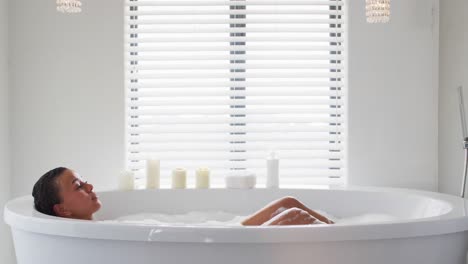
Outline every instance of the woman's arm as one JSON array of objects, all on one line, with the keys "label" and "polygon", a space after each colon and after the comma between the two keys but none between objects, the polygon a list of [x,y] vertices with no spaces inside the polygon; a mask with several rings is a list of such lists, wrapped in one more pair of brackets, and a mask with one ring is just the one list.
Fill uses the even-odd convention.
[{"label": "woman's arm", "polygon": [[274,201],[250,216],[241,223],[244,225],[260,225],[268,221],[277,215],[288,209],[292,208],[296,208],[301,209],[305,211],[315,218],[324,223],[333,224],[333,222],[324,216],[308,208],[303,204],[296,199],[292,197],[285,197]]},{"label": "woman's arm", "polygon": [[306,211],[298,208],[290,208],[275,216],[266,222],[261,225],[305,225],[320,224],[324,224],[324,223],[315,218]]}]

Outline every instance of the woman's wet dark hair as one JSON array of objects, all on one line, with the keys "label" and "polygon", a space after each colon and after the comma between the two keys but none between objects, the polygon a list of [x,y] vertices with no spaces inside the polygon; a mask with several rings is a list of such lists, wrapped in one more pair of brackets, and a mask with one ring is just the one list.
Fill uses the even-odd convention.
[{"label": "woman's wet dark hair", "polygon": [[57,179],[67,168],[63,167],[59,167],[49,171],[42,176],[35,184],[32,191],[32,195],[34,198],[34,205],[36,210],[42,213],[49,215],[56,216],[56,214],[53,209],[54,205],[62,202],[59,196],[59,190],[58,186]]}]

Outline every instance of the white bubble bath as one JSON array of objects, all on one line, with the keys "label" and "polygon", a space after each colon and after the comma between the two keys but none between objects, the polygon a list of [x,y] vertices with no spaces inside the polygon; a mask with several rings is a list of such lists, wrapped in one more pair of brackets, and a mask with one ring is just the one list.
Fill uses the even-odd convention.
[{"label": "white bubble bath", "polygon": [[[248,215],[244,216],[240,216],[235,214],[222,211],[195,211],[187,213],[179,214],[144,213],[122,216],[114,220],[104,220],[104,222],[127,223],[151,225],[170,226],[203,226],[207,227],[212,226],[224,227],[235,226],[242,226],[241,223]],[[360,215],[339,218],[323,211],[315,210],[325,216],[336,224],[341,225],[361,224],[382,223],[389,222],[398,220],[398,217],[386,214],[369,213]]]},{"label": "white bubble bath", "polygon": [[[197,190],[192,189],[180,190],[162,189],[158,190],[113,191],[97,192],[103,205],[93,221],[68,219],[44,215],[34,210],[32,196],[20,197],[10,201],[5,205],[4,220],[11,228],[18,264],[35,264],[39,263],[58,264],[81,264],[84,257],[74,257],[77,253],[86,256],[86,264],[116,263],[121,264],[151,264],[155,263],[174,264],[192,263],[215,264],[263,263],[274,264],[286,263],[291,264],[316,263],[339,264],[392,264],[396,263],[411,264],[415,263],[434,264],[466,264],[466,253],[468,249],[468,220],[466,200],[453,196],[429,192],[383,188],[349,188],[336,190],[279,189],[255,189],[245,190],[219,189]],[[310,208],[325,214],[337,223],[333,224],[270,226],[244,226],[240,224],[243,219],[271,202],[285,196],[293,196]]]},{"label": "white bubble bath", "polygon": [[130,223],[141,224],[151,224],[165,226],[241,226],[241,222],[246,216],[238,216],[234,214],[221,211],[214,211],[208,212],[198,211],[194,211],[183,214],[171,214],[149,213],[143,213],[124,216],[118,218],[114,220],[105,220],[112,222]]}]

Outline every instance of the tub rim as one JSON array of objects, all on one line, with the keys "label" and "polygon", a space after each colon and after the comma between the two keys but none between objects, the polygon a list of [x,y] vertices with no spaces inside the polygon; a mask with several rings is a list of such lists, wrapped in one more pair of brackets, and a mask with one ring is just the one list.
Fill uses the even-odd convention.
[{"label": "tub rim", "polygon": [[[436,200],[448,205],[452,208],[446,214],[424,218],[402,220],[368,224],[309,226],[257,226],[253,227],[235,226],[224,227],[214,226],[163,226],[151,224],[119,223],[69,219],[45,215],[36,211],[32,205],[32,197],[24,196],[8,201],[4,208],[4,221],[14,229],[49,235],[91,239],[157,242],[219,243],[297,243],[331,241],[366,240],[404,238],[438,235],[467,231],[468,229],[467,203],[465,199],[445,194],[425,191],[406,189],[371,187],[347,187],[330,190],[373,192],[388,192],[420,196]],[[294,192],[299,189],[283,189],[281,190]],[[305,189],[313,191],[315,189]]]}]

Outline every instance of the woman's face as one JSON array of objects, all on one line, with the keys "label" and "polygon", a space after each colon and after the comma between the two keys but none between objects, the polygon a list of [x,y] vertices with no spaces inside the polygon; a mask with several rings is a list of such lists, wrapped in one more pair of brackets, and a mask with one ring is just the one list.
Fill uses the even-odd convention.
[{"label": "woman's face", "polygon": [[55,205],[54,210],[58,216],[77,219],[92,220],[92,215],[101,208],[101,203],[96,195],[93,191],[93,185],[83,182],[79,175],[72,171],[67,169],[58,177],[59,195],[62,199],[62,203]]}]

